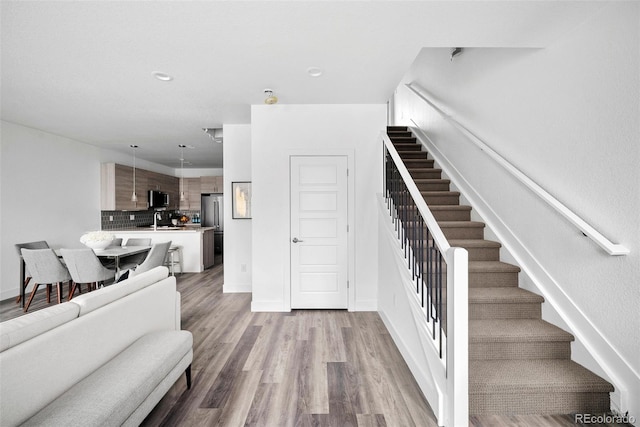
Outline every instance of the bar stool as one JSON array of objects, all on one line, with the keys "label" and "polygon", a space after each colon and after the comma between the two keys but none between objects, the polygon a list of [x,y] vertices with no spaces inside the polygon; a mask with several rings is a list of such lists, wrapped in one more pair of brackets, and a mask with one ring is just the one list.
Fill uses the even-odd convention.
[{"label": "bar stool", "polygon": [[[182,246],[178,245],[174,245],[169,248],[167,255],[166,262],[165,260],[165,265],[169,267],[171,275],[175,276],[175,266],[178,265],[180,269],[180,273],[183,274],[183,266],[182,261],[183,263],[182,252]],[[176,252],[178,257],[177,262],[175,258],[176,256]]]}]

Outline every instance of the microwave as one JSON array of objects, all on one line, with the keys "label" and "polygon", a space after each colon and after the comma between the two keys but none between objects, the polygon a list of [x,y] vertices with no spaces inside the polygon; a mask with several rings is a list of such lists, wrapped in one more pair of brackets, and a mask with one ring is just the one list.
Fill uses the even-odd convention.
[{"label": "microwave", "polygon": [[149,209],[155,209],[169,206],[169,195],[163,192],[154,190],[149,190],[148,193]]}]

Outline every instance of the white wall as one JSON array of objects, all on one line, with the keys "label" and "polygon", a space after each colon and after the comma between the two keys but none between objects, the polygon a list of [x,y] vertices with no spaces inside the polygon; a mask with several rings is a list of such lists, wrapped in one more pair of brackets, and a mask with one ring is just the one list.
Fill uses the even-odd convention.
[{"label": "white wall", "polygon": [[[578,342],[573,348],[574,358],[600,373],[606,373],[617,387],[613,402],[639,415],[640,374],[640,343],[637,332],[640,328],[640,214],[640,122],[640,4],[628,2],[612,2],[603,7],[596,16],[544,49],[468,49],[453,61],[449,60],[449,49],[424,49],[402,82],[417,82],[445,106],[448,112],[504,157],[614,242],[622,244],[631,250],[630,256],[610,257],[554,211],[513,180],[439,116],[402,85],[396,90],[394,111],[397,124],[418,125],[451,161],[476,192],[475,198],[487,209],[477,209],[510,251],[526,270],[523,286],[543,291],[548,302],[543,309],[546,318],[555,319],[577,336]],[[590,350],[600,366],[595,365],[585,351]]]},{"label": "white wall", "polygon": [[431,326],[424,324],[418,326],[412,312],[417,307],[415,294],[410,300],[408,289],[412,289],[415,293],[415,283],[412,278],[404,257],[404,250],[400,244],[388,211],[384,205],[384,200],[381,195],[377,212],[379,241],[377,261],[378,279],[378,312],[432,409],[440,425],[444,425],[444,394],[446,390],[438,381],[438,377],[443,378],[445,373],[434,371],[443,366],[438,359],[436,344],[426,350],[422,345],[421,334],[426,342],[432,343]]},{"label": "white wall", "polygon": [[357,310],[377,310],[377,269],[371,267],[377,256],[377,228],[375,194],[381,191],[381,143],[377,137],[386,125],[386,105],[266,105],[252,107],[252,142],[251,146],[253,193],[252,197],[253,223],[252,251],[253,255],[253,294],[252,309],[256,311],[286,311],[290,309],[289,286],[289,154],[295,152],[325,153],[329,150],[352,151],[356,167],[351,172],[355,181],[355,203],[354,222],[352,231],[355,235],[355,255],[354,270],[355,301],[350,301],[350,307]]},{"label": "white wall", "polygon": [[5,299],[19,294],[19,258],[13,244],[44,239],[52,246],[81,246],[78,240],[85,231],[100,230],[100,149],[65,138],[6,122],[1,122],[1,181],[0,194],[2,202],[1,243],[2,250],[0,280],[0,298]]},{"label": "white wall", "polygon": [[224,258],[224,277],[223,292],[251,292],[252,272],[252,220],[244,219],[232,219],[232,195],[231,190],[232,182],[252,181],[251,168],[251,125],[224,125],[224,139],[223,162],[225,171],[224,178]]}]

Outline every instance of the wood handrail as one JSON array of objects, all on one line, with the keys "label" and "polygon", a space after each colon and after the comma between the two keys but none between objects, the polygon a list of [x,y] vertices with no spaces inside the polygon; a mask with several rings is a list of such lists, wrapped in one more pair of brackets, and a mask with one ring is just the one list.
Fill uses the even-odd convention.
[{"label": "wood handrail", "polygon": [[624,246],[612,242],[576,214],[512,164],[489,146],[472,132],[437,105],[428,95],[425,90],[414,83],[408,83],[406,87],[428,104],[441,115],[458,130],[468,137],[471,142],[483,151],[491,158],[546,203],[553,208],[572,224],[604,250],[610,255],[617,256],[630,254],[630,250]]}]

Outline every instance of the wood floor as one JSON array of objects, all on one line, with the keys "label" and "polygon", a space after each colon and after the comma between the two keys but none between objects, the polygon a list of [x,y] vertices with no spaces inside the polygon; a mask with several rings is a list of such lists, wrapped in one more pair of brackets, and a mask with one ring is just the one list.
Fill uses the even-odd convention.
[{"label": "wood floor", "polygon": [[[325,310],[301,310],[288,313],[251,313],[250,307],[251,294],[222,294],[223,265],[217,265],[204,273],[178,275],[178,287],[182,297],[182,328],[191,331],[194,336],[193,385],[188,391],[183,377],[175,384],[144,421],[143,426],[334,426],[338,427],[357,426],[436,426],[435,418],[378,314],[374,312],[353,312]],[[577,426],[572,417],[568,416],[486,416],[469,418],[471,426]],[[23,314],[14,300],[0,302],[0,319],[5,320]],[[47,306],[43,292],[39,292],[29,312]]]}]

